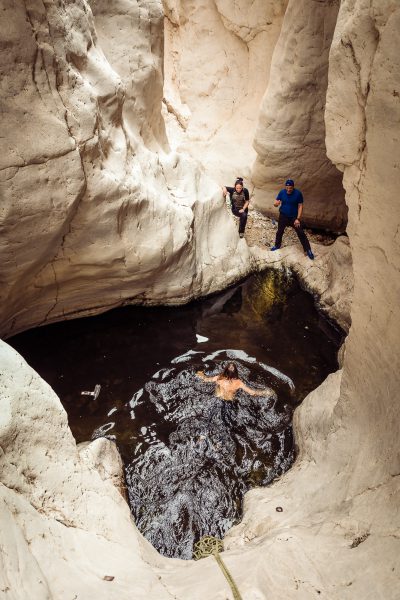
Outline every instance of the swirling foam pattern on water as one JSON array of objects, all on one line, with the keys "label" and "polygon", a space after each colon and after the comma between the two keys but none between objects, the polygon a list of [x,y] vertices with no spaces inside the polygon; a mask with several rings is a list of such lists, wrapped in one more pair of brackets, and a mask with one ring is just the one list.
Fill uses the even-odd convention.
[{"label": "swirling foam pattern on water", "polygon": [[[131,418],[139,417],[141,423],[146,412],[149,417],[148,425],[142,427],[136,438],[134,455],[126,468],[126,477],[131,508],[138,527],[148,540],[165,556],[191,559],[194,543],[204,535],[222,536],[241,516],[243,494],[254,485],[266,485],[290,467],[294,457],[291,423],[291,406],[279,402],[279,391],[283,386],[292,391],[294,386],[290,379],[278,371],[256,361],[241,350],[223,350],[207,356],[201,352],[187,354],[173,359],[171,368],[159,370],[146,385],[135,393],[131,401]],[[196,367],[204,369],[210,374],[218,374],[229,359],[235,359],[241,378],[254,388],[269,386],[275,391],[270,395],[250,396],[242,391],[238,392],[233,402],[226,402],[215,396],[215,384],[201,380],[195,376]]]},{"label": "swirling foam pattern on water", "polygon": [[[294,278],[282,271],[270,270],[251,277],[219,294],[179,307],[124,307],[93,317],[62,322],[25,332],[9,341],[56,391],[68,413],[69,424],[78,443],[102,436],[115,440],[125,464],[132,510],[140,528],[161,552],[169,556],[191,557],[193,543],[203,534],[223,535],[230,526],[240,518],[243,494],[250,486],[266,484],[289,467],[294,457],[290,420],[292,408],[337,368],[337,350],[343,338],[316,311],[312,297],[302,291]],[[214,396],[214,384],[198,380],[194,374],[198,369],[217,374],[228,359],[236,360],[242,378],[251,386],[272,388],[275,394],[269,398],[249,397],[241,391],[234,402],[224,402]],[[92,389],[101,384],[101,394],[95,398],[80,393]]]}]

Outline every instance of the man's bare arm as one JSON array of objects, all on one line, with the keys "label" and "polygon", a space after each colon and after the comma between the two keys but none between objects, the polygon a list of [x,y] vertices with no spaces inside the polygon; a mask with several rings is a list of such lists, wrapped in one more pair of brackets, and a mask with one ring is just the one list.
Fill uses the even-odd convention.
[{"label": "man's bare arm", "polygon": [[298,205],[298,212],[297,217],[294,222],[294,224],[297,228],[300,224],[300,220],[302,213],[303,209],[303,205],[304,204],[300,203]]},{"label": "man's bare arm", "polygon": [[272,394],[273,393],[271,389],[272,388],[254,389],[253,389],[248,386],[242,382],[240,388],[247,392],[248,393],[253,396],[260,395]]},{"label": "man's bare arm", "polygon": [[205,381],[217,381],[218,377],[219,377],[218,375],[214,376],[209,376],[205,375],[204,371],[198,371],[197,373],[196,371],[196,376]]}]

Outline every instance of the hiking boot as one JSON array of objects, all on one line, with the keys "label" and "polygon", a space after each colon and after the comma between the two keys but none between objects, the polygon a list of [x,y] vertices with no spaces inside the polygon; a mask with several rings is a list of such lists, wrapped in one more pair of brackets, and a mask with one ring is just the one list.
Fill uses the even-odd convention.
[{"label": "hiking boot", "polygon": [[275,251],[280,249],[280,247],[274,245],[274,246],[270,248],[270,251]]},{"label": "hiking boot", "polygon": [[307,256],[312,260],[314,260],[314,255],[312,251],[310,250],[312,249],[308,250],[307,251]]}]

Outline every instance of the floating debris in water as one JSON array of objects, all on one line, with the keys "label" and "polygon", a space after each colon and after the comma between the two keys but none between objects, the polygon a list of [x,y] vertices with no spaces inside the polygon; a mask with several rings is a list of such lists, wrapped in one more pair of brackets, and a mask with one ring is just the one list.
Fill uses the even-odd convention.
[{"label": "floating debris in water", "polygon": [[198,334],[196,334],[196,338],[198,343],[203,343],[209,341],[209,338],[206,337]]},{"label": "floating debris in water", "polygon": [[93,396],[93,400],[96,400],[101,390],[101,386],[100,384],[96,384],[94,390],[92,391],[81,391],[81,395]]}]

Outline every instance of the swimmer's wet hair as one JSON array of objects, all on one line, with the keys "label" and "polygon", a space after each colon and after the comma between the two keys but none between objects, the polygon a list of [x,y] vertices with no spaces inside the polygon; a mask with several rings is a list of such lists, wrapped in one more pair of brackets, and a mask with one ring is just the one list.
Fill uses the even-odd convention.
[{"label": "swimmer's wet hair", "polygon": [[229,362],[225,367],[222,374],[222,377],[229,379],[239,379],[238,370],[236,366],[234,362]]}]

